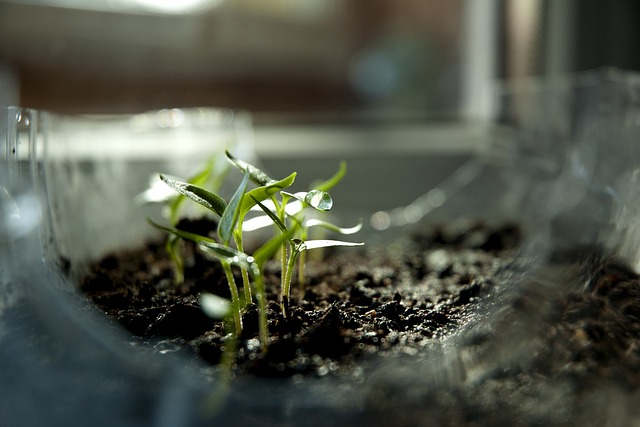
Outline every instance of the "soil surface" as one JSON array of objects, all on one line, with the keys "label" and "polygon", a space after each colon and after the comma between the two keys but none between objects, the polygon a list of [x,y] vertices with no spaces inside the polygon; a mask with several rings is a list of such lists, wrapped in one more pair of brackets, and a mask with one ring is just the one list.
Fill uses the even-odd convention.
[{"label": "soil surface", "polygon": [[[425,426],[480,425],[638,425],[640,410],[640,277],[629,267],[591,248],[563,254],[551,254],[540,271],[530,268],[517,253],[522,241],[521,230],[513,224],[491,226],[481,222],[462,221],[413,232],[386,246],[327,251],[321,260],[308,259],[304,296],[294,280],[290,318],[284,318],[279,304],[280,264],[276,261],[265,268],[268,288],[269,352],[259,351],[257,311],[253,304],[244,311],[244,328],[238,346],[233,374],[244,377],[339,377],[361,385],[362,413],[357,420],[365,425]],[[185,244],[186,262],[185,283],[176,287],[172,268],[161,241],[133,251],[108,256],[95,265],[82,284],[83,291],[103,312],[129,330],[139,342],[155,347],[159,353],[180,351],[216,367],[227,340],[223,323],[204,316],[197,297],[205,291],[229,298],[229,290],[219,264],[207,260],[189,244]],[[182,226],[201,233],[211,224],[194,222]]]},{"label": "soil surface", "polygon": [[[269,350],[265,355],[259,347],[257,307],[253,304],[244,310],[242,335],[238,343],[235,373],[271,377],[288,377],[294,375],[356,375],[361,373],[361,364],[369,355],[414,354],[447,336],[470,320],[475,302],[491,291],[496,275],[506,268],[520,240],[519,228],[508,223],[494,228],[479,222],[460,222],[415,233],[384,248],[359,247],[325,252],[322,260],[315,260],[311,251],[306,264],[305,293],[301,293],[297,277],[293,278],[290,319],[285,318],[280,307],[280,262],[272,262],[265,267],[265,278],[268,292]],[[220,362],[226,334],[223,322],[208,318],[199,307],[199,295],[206,291],[229,299],[229,289],[220,265],[207,259],[189,243],[185,243],[185,282],[177,287],[174,283],[173,270],[161,241],[136,250],[109,255],[96,264],[82,283],[82,289],[99,308],[141,340],[164,352],[187,349],[206,362],[215,365]],[[182,223],[180,228],[203,233],[211,225],[210,221]],[[238,271],[237,283],[241,283]]]}]

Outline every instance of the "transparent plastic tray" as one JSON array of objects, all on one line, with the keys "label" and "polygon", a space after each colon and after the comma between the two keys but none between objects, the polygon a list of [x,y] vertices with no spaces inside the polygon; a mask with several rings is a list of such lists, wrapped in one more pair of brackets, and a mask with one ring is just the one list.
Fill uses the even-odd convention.
[{"label": "transparent plastic tray", "polygon": [[[506,87],[498,94],[495,120],[491,123],[494,143],[457,170],[410,205],[373,215],[371,235],[382,240],[432,223],[471,217],[494,222],[514,220],[527,230],[517,258],[496,288],[495,296],[480,307],[478,321],[415,362],[380,366],[364,383],[355,385],[329,379],[304,382],[241,379],[233,385],[223,408],[212,420],[201,410],[213,387],[192,364],[128,344],[124,335],[75,292],[74,279],[87,263],[112,249],[140,242],[153,231],[143,222],[144,215],[159,215],[159,207],[136,207],[130,201],[146,187],[148,175],[159,170],[184,177],[215,150],[228,143],[251,158],[251,122],[245,115],[214,109],[156,112],[134,117],[67,117],[17,108],[1,109],[0,232],[0,419],[4,425],[75,425],[79,424],[132,426],[167,425],[348,425],[365,420],[373,425],[380,420],[368,419],[366,409],[380,390],[387,390],[397,402],[411,402],[412,391],[425,387],[449,393],[458,387],[527,363],[538,329],[531,325],[543,325],[553,300],[565,291],[566,283],[545,276],[561,262],[580,262],[578,248],[595,246],[637,269],[640,260],[639,225],[640,76],[611,69],[583,74],[523,82]],[[513,303],[525,294],[536,303],[536,310],[522,309]],[[617,416],[628,414],[633,402],[617,399]],[[441,411],[455,411],[444,400],[430,403]]]}]

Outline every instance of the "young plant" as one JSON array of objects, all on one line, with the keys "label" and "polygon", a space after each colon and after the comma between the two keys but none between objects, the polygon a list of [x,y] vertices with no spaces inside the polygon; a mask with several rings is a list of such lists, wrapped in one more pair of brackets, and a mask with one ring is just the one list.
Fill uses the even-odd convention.
[{"label": "young plant", "polygon": [[[227,151],[226,153],[227,159],[239,169],[245,178],[250,180],[258,186],[250,190],[245,194],[237,210],[237,221],[232,233],[236,246],[240,251],[244,251],[243,234],[243,225],[246,215],[255,205],[254,200],[262,201],[272,197],[280,191],[291,186],[294,182],[297,174],[294,172],[282,180],[276,180],[271,178],[265,173],[256,167],[246,162],[236,158]],[[246,292],[250,291],[249,278],[246,270],[242,269],[244,287]]]},{"label": "young plant", "polygon": [[149,223],[160,230],[182,239],[189,240],[197,244],[200,250],[210,258],[220,261],[224,271],[228,283],[231,296],[231,305],[233,309],[234,326],[236,333],[240,333],[242,329],[241,304],[233,273],[231,269],[231,265],[237,265],[244,267],[250,264],[250,258],[249,256],[230,247],[219,243],[214,239],[171,227],[166,227],[158,224],[149,219]]},{"label": "young plant", "polygon": [[[192,241],[212,260],[218,260],[223,265],[235,265],[246,270],[250,274],[256,289],[256,301],[258,305],[259,317],[259,334],[263,351],[267,351],[268,335],[266,311],[266,293],[264,285],[263,270],[265,263],[272,258],[283,242],[291,237],[291,232],[283,233],[272,238],[255,251],[253,257],[226,245],[220,244],[213,239],[170,227],[161,226],[148,219],[153,226],[163,231],[180,238]],[[233,317],[233,333],[238,336],[242,329],[241,312],[241,306],[237,292],[230,289],[232,298],[228,305],[221,302],[220,297],[213,298],[203,293],[201,305],[206,306],[205,312],[215,318],[222,318]],[[230,288],[236,285],[234,280],[228,276],[226,268],[225,271]],[[212,303],[215,298],[216,303]]]},{"label": "young plant", "polygon": [[[315,218],[304,220],[301,216],[302,209],[298,214],[298,218],[302,223],[299,239],[306,240],[309,238],[309,232],[311,228],[319,227],[343,235],[353,234],[359,231],[362,227],[362,221],[356,226],[348,228],[339,227],[331,223]],[[347,170],[347,165],[345,161],[342,161],[337,172],[327,180],[316,183],[311,187],[311,191],[317,191],[328,192],[338,184],[345,177]],[[307,251],[300,252],[298,263],[298,277],[300,294],[302,298],[305,293],[305,285],[306,281],[305,274],[306,257]],[[320,250],[315,253],[322,253]]]},{"label": "young plant", "polygon": [[[283,312],[288,319],[290,291],[294,268],[300,255],[311,249],[341,246],[358,246],[364,244],[334,240],[307,240],[308,228],[319,226],[344,234],[359,230],[360,225],[349,229],[340,228],[327,222],[314,219],[306,221],[300,212],[308,208],[323,212],[332,209],[333,201],[325,189],[329,189],[342,179],[347,168],[343,163],[337,174],[308,192],[291,193],[284,191],[295,182],[296,171],[280,181],[273,179],[252,164],[236,158],[227,152],[227,158],[243,175],[242,181],[229,201],[193,182],[182,182],[160,175],[162,181],[185,198],[189,198],[218,216],[217,238],[195,234],[176,228],[177,217],[171,216],[171,226],[165,227],[148,220],[152,225],[168,233],[171,239],[185,239],[195,242],[203,253],[222,264],[230,290],[231,299],[229,306],[236,336],[242,329],[242,304],[231,266],[238,266],[242,273],[244,303],[249,304],[254,298],[259,305],[260,337],[265,352],[267,341],[266,296],[262,272],[264,263],[280,250],[282,263],[281,284],[281,303]],[[264,212],[269,220],[279,229],[279,233],[257,250],[252,257],[244,252],[243,226],[247,214],[257,207]],[[249,182],[253,182],[257,186],[249,190]],[[304,279],[303,270],[299,270],[300,276]],[[255,289],[255,297],[252,291],[252,282]],[[169,211],[177,212],[177,206]]]},{"label": "young plant", "polygon": [[[332,247],[345,246],[351,247],[364,245],[364,243],[333,240],[303,240],[296,238],[292,238],[287,240],[289,251],[283,244],[283,261],[281,289],[281,305],[283,313],[286,319],[290,317],[289,303],[292,277],[294,272],[297,258],[307,250]],[[256,204],[260,207],[280,230],[284,234],[288,234],[292,235],[299,230],[302,224],[297,218],[291,217],[293,224],[288,226],[280,217],[261,202],[255,200]],[[302,197],[299,193],[295,198],[304,202],[317,209],[318,205],[312,199],[324,201],[320,205],[328,206],[329,204],[326,197],[317,198],[317,193],[312,193],[312,197]]]},{"label": "young plant", "polygon": [[[160,175],[160,180],[154,175],[149,187],[146,191],[137,196],[137,199],[143,203],[158,202],[163,202],[167,204],[167,215],[171,226],[175,227],[181,219],[181,208],[189,196],[180,191],[168,193],[167,181],[179,182],[177,180]],[[229,169],[226,163],[217,166],[218,155],[214,155],[209,158],[202,170],[197,172],[184,183],[180,183],[188,190],[197,191],[198,188],[206,186],[210,188],[214,192],[220,188]],[[165,243],[165,249],[172,262],[174,270],[174,280],[176,284],[181,284],[184,280],[184,263],[183,261],[181,239],[170,233]]]},{"label": "young plant", "polygon": [[[250,272],[259,288],[262,278],[257,268],[247,260],[254,259],[243,252],[242,224],[247,213],[254,205],[253,200],[264,200],[280,190],[293,184],[296,174],[294,173],[282,180],[274,180],[269,178],[262,172],[247,163],[239,161],[227,153],[228,158],[236,165],[236,161],[243,166],[243,179],[228,203],[220,196],[191,182],[181,182],[160,174],[161,181],[183,196],[192,200],[220,217],[217,229],[218,241],[208,236],[203,236],[178,229],[174,226],[164,227],[149,220],[151,224],[169,234],[168,243],[172,245],[179,239],[190,240],[198,244],[199,248],[211,258],[218,260],[222,266],[229,286],[235,322],[235,331],[242,331],[241,302],[232,269],[232,264],[240,267],[243,279],[244,305],[250,304],[253,298],[252,294]],[[260,306],[265,304],[264,290],[255,298]],[[247,188],[250,180],[261,185],[247,192]],[[268,252],[267,248],[258,253],[262,256]],[[176,207],[169,211],[175,213]],[[232,239],[236,247],[231,246]],[[265,248],[272,247],[265,244]]]},{"label": "young plant", "polygon": [[[301,241],[308,241],[311,228],[319,228],[343,235],[354,234],[362,228],[362,220],[355,227],[344,228],[323,220],[316,218],[305,219],[304,214],[309,208],[318,213],[326,212],[332,208],[333,200],[327,192],[342,180],[347,171],[346,162],[341,162],[339,169],[335,174],[328,179],[313,185],[310,191],[306,193],[302,192],[293,194],[282,191],[283,197],[284,211],[296,227],[291,230],[295,232],[295,237]],[[298,278],[301,298],[305,292],[305,268],[307,251],[303,250],[297,254]],[[268,215],[253,218],[245,222],[245,229],[256,230],[274,224],[274,220]],[[265,207],[276,210],[276,204],[268,200],[258,207],[263,211]],[[289,270],[285,261],[287,254],[282,250],[285,255],[281,257],[283,261],[282,269],[283,275]],[[277,218],[283,223],[285,219],[281,216]]]}]

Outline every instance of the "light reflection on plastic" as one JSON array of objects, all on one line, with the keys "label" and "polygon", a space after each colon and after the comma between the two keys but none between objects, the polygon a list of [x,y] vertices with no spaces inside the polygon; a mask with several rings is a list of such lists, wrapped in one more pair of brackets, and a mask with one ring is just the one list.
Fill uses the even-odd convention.
[{"label": "light reflection on plastic", "polygon": [[442,206],[446,200],[446,194],[440,189],[434,188],[427,193],[427,199],[426,201],[430,208],[436,208]]},{"label": "light reflection on plastic", "polygon": [[445,203],[447,196],[445,192],[438,188],[434,188],[426,194],[407,206],[394,209],[388,212],[380,211],[373,214],[370,219],[371,226],[377,230],[385,230],[393,226],[395,227],[415,223],[419,221],[426,215],[433,210],[441,206]]},{"label": "light reflection on plastic", "polygon": [[377,230],[384,230],[389,227],[391,223],[391,219],[389,213],[382,211],[374,213],[371,217],[370,222],[372,227]]},{"label": "light reflection on plastic", "polygon": [[422,209],[418,206],[414,205],[410,205],[405,208],[403,213],[406,223],[415,223],[419,221],[423,217],[424,213]]},{"label": "light reflection on plastic", "polygon": [[40,204],[37,198],[30,194],[20,195],[12,199],[6,192],[3,196],[2,205],[1,231],[3,235],[6,234],[14,238],[23,237],[34,231],[39,226],[40,220]]},{"label": "light reflection on plastic", "polygon": [[174,128],[178,127],[184,123],[185,117],[183,110],[173,108],[175,109],[164,109],[157,112],[156,119],[157,125],[161,128]]}]

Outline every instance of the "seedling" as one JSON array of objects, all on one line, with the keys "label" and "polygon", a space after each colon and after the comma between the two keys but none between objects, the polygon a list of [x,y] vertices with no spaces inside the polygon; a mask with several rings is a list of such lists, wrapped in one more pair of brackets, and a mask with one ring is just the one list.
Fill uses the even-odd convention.
[{"label": "seedling", "polygon": [[[365,243],[350,242],[334,240],[314,240],[288,239],[289,252],[286,251],[286,246],[283,245],[283,264],[281,290],[281,301],[283,313],[287,319],[290,315],[289,310],[289,302],[292,276],[298,256],[308,250],[331,247],[344,246],[360,246]],[[293,218],[294,225],[289,227],[273,212],[263,204],[256,200],[256,204],[270,217],[283,234],[293,234],[296,230],[300,228],[301,224],[296,218]]]},{"label": "seedling", "polygon": [[[227,159],[243,174],[241,182],[229,201],[199,185],[200,180],[195,178],[186,183],[160,174],[161,181],[181,195],[170,206],[170,226],[166,227],[149,220],[152,225],[169,234],[168,240],[173,246],[178,239],[194,241],[206,256],[221,263],[230,289],[231,299],[228,305],[218,304],[218,315],[223,312],[221,307],[226,307],[225,316],[233,317],[233,336],[238,336],[242,330],[242,307],[255,299],[258,304],[260,323],[260,341],[265,352],[268,338],[266,311],[266,296],[262,271],[267,260],[271,259],[280,251],[282,265],[281,302],[283,314],[289,318],[290,288],[295,264],[300,255],[310,249],[338,246],[358,246],[364,244],[331,240],[307,240],[307,230],[311,227],[319,226],[345,234],[359,230],[360,226],[349,229],[342,229],[327,222],[314,219],[306,221],[302,215],[304,207],[320,211],[329,211],[334,202],[325,189],[329,189],[341,179],[346,169],[344,163],[336,175],[308,192],[291,193],[284,191],[295,182],[296,171],[280,181],[273,179],[252,164],[236,158],[227,152]],[[187,198],[206,208],[219,217],[216,236],[203,236],[176,228],[179,204]],[[243,241],[243,226],[247,214],[258,206],[276,226],[279,232],[251,255],[245,253]],[[243,301],[238,291],[232,269],[234,265],[241,269],[243,282]],[[248,189],[251,181],[256,187]],[[172,257],[177,255],[174,250]],[[180,260],[176,264],[182,265]]]},{"label": "seedling", "polygon": [[[223,163],[216,165],[219,155],[214,155],[208,159],[203,169],[195,174],[184,183],[179,183],[181,188],[172,187],[178,194],[171,192],[171,188],[166,188],[169,181],[178,184],[177,179],[160,176],[161,180],[154,176],[148,189],[136,197],[142,203],[162,202],[167,204],[167,215],[171,226],[175,227],[181,218],[181,208],[186,200],[192,197],[185,194],[187,192],[193,192],[194,196],[198,194],[198,189],[206,185],[214,192],[220,188],[228,171],[228,163]],[[165,244],[165,249],[173,264],[174,270],[174,280],[176,284],[181,284],[184,280],[184,265],[181,250],[181,239],[173,234],[169,234]],[[210,211],[213,206],[206,206]]]},{"label": "seedling", "polygon": [[[308,241],[311,228],[319,228],[343,235],[354,234],[362,228],[362,220],[355,226],[348,228],[343,228],[329,222],[316,218],[304,219],[305,207],[312,207],[314,211],[319,213],[330,210],[334,202],[327,192],[342,180],[347,171],[346,162],[341,162],[339,170],[327,180],[314,184],[308,193],[299,193],[293,194],[282,191],[283,196],[296,199],[287,203],[284,207],[285,214],[296,222],[295,233],[296,238],[301,241]],[[256,230],[274,224],[274,219],[268,214],[263,216],[255,217],[245,222],[245,229]],[[305,292],[305,265],[307,250],[298,253],[298,278],[300,295],[301,299]],[[261,208],[276,209],[274,203],[266,200]],[[290,271],[283,261],[282,272]],[[282,259],[287,257],[283,254]]]}]

